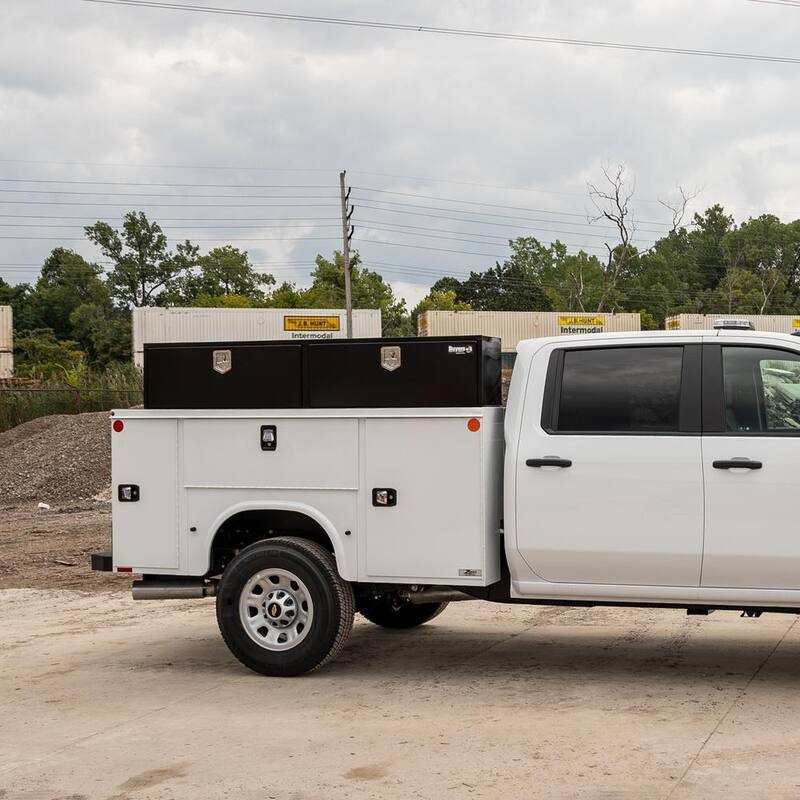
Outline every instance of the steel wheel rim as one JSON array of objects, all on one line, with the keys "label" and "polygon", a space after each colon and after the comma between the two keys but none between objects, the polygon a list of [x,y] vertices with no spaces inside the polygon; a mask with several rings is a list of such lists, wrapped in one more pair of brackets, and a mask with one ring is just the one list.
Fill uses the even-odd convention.
[{"label": "steel wheel rim", "polygon": [[311,628],[314,613],[313,604],[307,587],[296,575],[284,569],[264,569],[252,576],[245,584],[240,594],[239,609],[241,623],[250,638],[259,646],[269,651],[283,651],[292,649],[303,641]]}]

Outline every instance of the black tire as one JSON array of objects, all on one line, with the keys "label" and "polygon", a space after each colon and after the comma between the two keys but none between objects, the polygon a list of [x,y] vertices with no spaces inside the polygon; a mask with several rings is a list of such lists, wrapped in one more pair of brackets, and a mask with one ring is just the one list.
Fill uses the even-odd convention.
[{"label": "black tire", "polygon": [[357,609],[367,620],[382,627],[393,629],[408,629],[416,627],[430,621],[442,613],[447,606],[448,602],[436,603],[414,604],[407,602],[398,602],[397,598],[390,595],[384,595],[376,597],[370,595],[359,598]]},{"label": "black tire", "polygon": [[[296,676],[318,668],[335,658],[345,643],[352,628],[355,604],[352,586],[339,576],[333,556],[318,544],[301,538],[287,536],[257,542],[242,550],[225,569],[220,583],[216,606],[218,623],[223,639],[234,656],[244,665],[261,674],[279,677]],[[291,598],[280,602],[293,603],[298,612],[306,604],[307,625],[301,625],[297,618],[292,624],[291,635],[298,638],[297,644],[281,643],[279,638],[271,643],[265,637],[286,636],[278,626],[284,619],[276,620],[267,615],[280,608],[259,584],[266,584],[268,590],[277,580],[289,582],[283,595]],[[260,606],[264,608],[261,632],[253,630],[260,620]],[[254,601],[263,595],[265,599],[256,609]],[[293,595],[288,586],[299,591]],[[247,628],[245,618],[253,621]],[[282,647],[288,649],[275,650],[268,647]]]}]

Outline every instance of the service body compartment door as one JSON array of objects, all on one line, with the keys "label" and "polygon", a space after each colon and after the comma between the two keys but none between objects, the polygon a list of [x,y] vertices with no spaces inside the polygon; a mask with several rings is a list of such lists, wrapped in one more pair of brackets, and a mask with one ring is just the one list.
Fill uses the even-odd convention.
[{"label": "service body compartment door", "polygon": [[[179,565],[178,532],[179,499],[177,473],[177,419],[125,418],[123,431],[112,433],[112,466],[113,560],[114,566],[159,570],[177,569]],[[134,502],[119,501],[118,490],[119,485],[134,485],[139,487],[139,499]]]},{"label": "service body compartment door", "polygon": [[[449,584],[483,584],[497,579],[495,563],[487,549],[490,526],[496,536],[497,522],[492,527],[485,518],[484,490],[481,467],[483,434],[468,430],[467,417],[409,418],[366,418],[365,457],[366,479],[363,495],[366,506],[366,578],[371,580]],[[375,491],[390,490],[389,505],[374,504],[384,498],[375,498]]]}]

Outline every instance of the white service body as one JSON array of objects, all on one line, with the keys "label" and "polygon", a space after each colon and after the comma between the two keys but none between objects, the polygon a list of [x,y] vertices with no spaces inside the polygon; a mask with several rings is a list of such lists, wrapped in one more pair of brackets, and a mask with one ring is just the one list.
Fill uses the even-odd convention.
[{"label": "white service body", "polygon": [[[209,571],[212,540],[222,524],[238,513],[255,510],[281,510],[302,513],[320,524],[331,540],[341,577],[358,582],[487,585],[499,580],[502,489],[503,408],[411,409],[236,411],[190,411],[128,410],[113,412],[125,429],[113,434],[112,467],[114,485],[132,483],[140,487],[141,501],[132,503],[113,500],[113,565],[148,574],[203,576]],[[372,505],[372,488],[389,486],[397,492],[397,505],[387,508]],[[278,446],[272,453],[260,449],[260,425],[276,425]],[[480,421],[477,433],[468,429],[469,420]]]},{"label": "white service body", "polygon": [[[797,499],[800,494],[800,432],[760,433],[743,429],[714,434],[554,433],[541,427],[549,366],[554,351],[622,347],[727,345],[780,350],[791,360],[800,360],[800,340],[787,335],[731,331],[676,331],[556,337],[520,343],[505,415],[502,408],[209,411],[115,410],[125,429],[112,435],[114,500],[113,566],[153,575],[208,576],[213,539],[220,526],[238,512],[259,509],[296,510],[318,523],[329,537],[341,577],[356,583],[484,587],[500,581],[504,546],[512,600],[800,609],[800,538],[797,534]],[[375,507],[370,494],[375,487],[391,487],[397,491],[397,506]],[[274,453],[259,448],[259,426],[275,424],[279,443]],[[129,482],[141,486],[141,502],[118,502],[115,487]],[[527,459],[557,456],[572,461],[569,468],[526,466]],[[720,468],[715,461],[744,458],[763,462],[763,468]],[[468,430],[470,419],[480,420],[480,431]]]}]

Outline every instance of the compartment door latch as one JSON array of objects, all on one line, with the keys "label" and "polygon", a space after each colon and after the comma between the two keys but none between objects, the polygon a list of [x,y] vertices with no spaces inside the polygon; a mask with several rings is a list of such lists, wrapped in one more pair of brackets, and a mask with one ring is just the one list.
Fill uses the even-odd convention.
[{"label": "compartment door latch", "polygon": [[397,493],[395,489],[389,488],[373,488],[372,493],[372,505],[378,507],[391,507],[396,506],[397,500]]},{"label": "compartment door latch", "polygon": [[277,448],[277,427],[274,425],[262,425],[260,429],[260,445],[262,450],[267,451],[275,451]]}]

